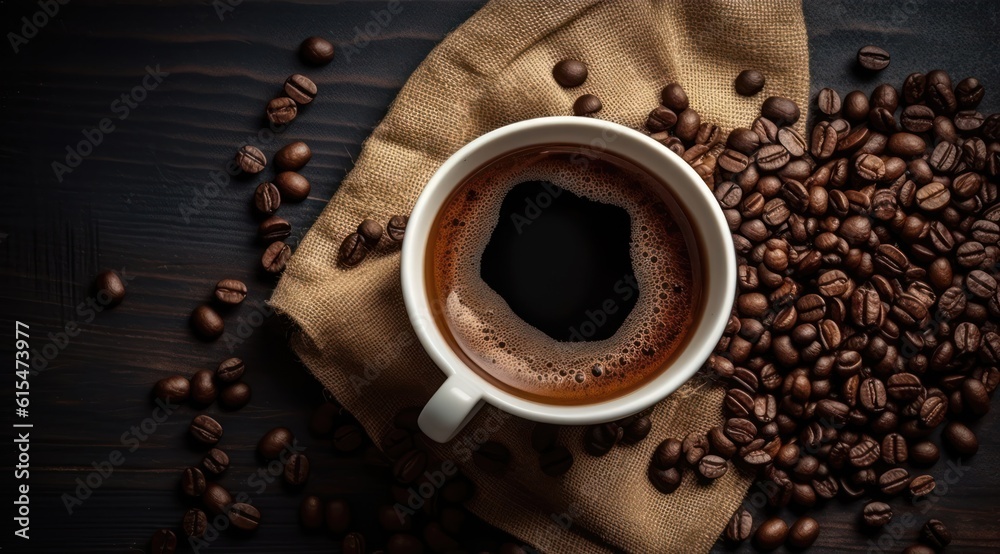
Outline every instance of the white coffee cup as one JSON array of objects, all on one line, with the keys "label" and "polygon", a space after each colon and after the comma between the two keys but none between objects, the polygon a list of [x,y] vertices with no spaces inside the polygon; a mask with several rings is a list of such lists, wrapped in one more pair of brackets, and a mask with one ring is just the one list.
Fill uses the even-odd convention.
[{"label": "white coffee cup", "polygon": [[[402,249],[401,270],[402,290],[408,315],[422,345],[447,378],[421,412],[418,421],[421,430],[435,441],[446,442],[455,436],[485,403],[525,419],[562,425],[586,425],[616,420],[646,409],[672,393],[697,372],[722,336],[735,297],[736,267],[731,231],[715,198],[698,174],[675,153],[642,133],[614,123],[591,118],[561,116],[527,120],[502,127],[477,138],[453,154],[430,179],[411,212]],[[496,387],[469,367],[448,344],[433,314],[427,281],[428,246],[436,217],[453,191],[479,168],[505,154],[542,145],[575,145],[627,159],[657,176],[687,213],[701,244],[703,311],[692,335],[667,368],[636,389],[618,397],[590,404],[574,405],[547,404],[522,398]]]}]

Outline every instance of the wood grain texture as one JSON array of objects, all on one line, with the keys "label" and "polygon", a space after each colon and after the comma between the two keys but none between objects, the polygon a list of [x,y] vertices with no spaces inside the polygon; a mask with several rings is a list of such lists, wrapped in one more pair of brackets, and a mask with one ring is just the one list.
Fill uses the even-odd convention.
[{"label": "wood grain texture", "polygon": [[[153,415],[148,390],[161,377],[213,367],[223,358],[236,354],[247,360],[254,401],[238,413],[209,409],[226,426],[222,445],[233,458],[233,467],[221,480],[231,490],[252,492],[251,473],[261,466],[252,451],[261,433],[276,425],[290,426],[309,448],[314,470],[306,491],[347,497],[355,507],[357,526],[377,548],[386,542],[372,516],[377,505],[388,502],[386,476],[364,466],[361,454],[335,454],[328,441],[308,437],[308,415],[322,401],[319,387],[286,347],[287,328],[271,320],[240,341],[205,343],[193,338],[186,321],[191,309],[208,300],[215,281],[229,277],[243,279],[251,288],[248,302],[225,315],[229,332],[236,334],[242,321],[252,325],[275,281],[258,270],[260,252],[250,200],[257,178],[234,177],[222,188],[211,184],[241,143],[251,141],[270,154],[287,141],[306,140],[315,154],[304,172],[314,186],[308,200],[282,207],[279,214],[293,222],[295,242],[318,215],[406,78],[436,43],[477,9],[482,0],[407,3],[386,25],[369,26],[386,2],[242,2],[220,20],[211,2],[143,1],[126,4],[71,1],[15,54],[5,44],[0,99],[4,125],[0,128],[0,294],[6,354],[15,318],[32,325],[32,347],[40,352],[68,322],[82,329],[31,382],[31,445],[32,539],[28,547],[12,540],[9,516],[0,525],[0,543],[11,550],[35,552],[129,552],[144,548],[153,529],[176,526],[186,504],[176,493],[179,471],[202,457],[183,439],[195,409],[179,407],[129,453],[130,429]],[[877,83],[851,71],[854,53],[861,44],[881,44],[893,53],[893,62],[880,78],[896,83],[912,71],[946,67],[956,78],[977,74],[989,90],[983,110],[997,111],[1000,76],[995,52],[998,9],[994,2],[923,2],[870,2],[861,7],[845,2],[807,2],[814,88],[870,89]],[[1000,453],[995,410],[976,426],[983,444],[964,475],[900,536],[908,542],[926,517],[940,517],[955,531],[952,551],[980,552],[1000,547],[998,508]],[[302,534],[295,519],[302,491],[290,491],[275,481],[253,496],[266,521],[252,541],[225,534],[211,544],[210,552],[338,552],[339,543],[326,535]],[[318,82],[320,96],[277,138],[261,135],[263,106],[293,72],[303,72]],[[832,502],[816,515],[824,527],[818,547],[868,552],[871,538],[856,531],[859,505]],[[85,305],[95,273],[110,266],[132,275],[126,302],[115,309],[92,314]],[[60,500],[115,450],[124,452],[123,463],[70,516]],[[106,117],[115,127],[72,172],[57,179],[51,167]],[[341,47],[336,60],[324,69],[307,68],[298,61],[294,50],[304,36],[326,35]],[[123,117],[113,103],[142,83],[148,65],[170,73]],[[505,536],[476,525],[462,543],[472,549],[495,547]],[[3,4],[5,30],[18,32],[20,19],[38,8],[32,3]],[[6,447],[0,459],[6,492],[11,490],[13,458]],[[207,196],[207,203],[186,219],[181,209]],[[365,42],[354,40],[367,25],[378,31]],[[943,480],[948,463],[945,459],[929,472]],[[893,503],[900,511],[921,512],[902,499]],[[11,398],[10,380],[3,381],[4,398]],[[5,407],[2,421],[8,425],[14,415]]]}]

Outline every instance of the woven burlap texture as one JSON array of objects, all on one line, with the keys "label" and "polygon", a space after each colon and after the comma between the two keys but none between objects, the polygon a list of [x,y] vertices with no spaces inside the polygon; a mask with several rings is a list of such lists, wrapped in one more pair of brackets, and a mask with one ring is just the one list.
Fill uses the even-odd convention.
[{"label": "woven burlap texture", "polygon": [[[751,124],[764,97],[781,94],[806,107],[809,83],[807,39],[800,3],[793,1],[565,1],[493,0],[440,43],[412,75],[363,148],[355,166],[294,254],[270,302],[299,326],[291,343],[305,364],[378,441],[391,427],[392,416],[399,408],[423,405],[445,378],[422,349],[410,327],[401,296],[399,248],[386,241],[358,267],[344,270],[335,263],[340,242],[364,217],[384,222],[392,215],[408,213],[429,177],[450,154],[484,132],[534,116],[569,115],[576,96],[595,93],[605,105],[598,117],[639,129],[667,82],[680,82],[704,121],[717,123],[724,131]],[[454,442],[434,448],[439,459],[456,461],[478,489],[468,508],[542,552],[698,552],[710,549],[752,481],[736,470],[709,486],[699,485],[689,471],[680,489],[668,496],[656,492],[645,475],[651,452],[664,437],[682,437],[691,430],[707,430],[721,421],[722,387],[688,385],[655,407],[651,436],[636,446],[620,446],[602,458],[583,453],[581,428],[561,429],[558,441],[572,449],[576,462],[563,478],[544,477],[527,439],[532,424],[485,407]],[[485,439],[506,443],[512,453],[512,464],[502,476],[486,475],[471,462],[470,450]],[[567,91],[556,84],[550,74],[554,63],[567,57],[585,61],[590,68],[586,84]],[[763,72],[768,80],[763,92],[751,98],[739,97],[733,90],[733,77],[750,66]]]}]

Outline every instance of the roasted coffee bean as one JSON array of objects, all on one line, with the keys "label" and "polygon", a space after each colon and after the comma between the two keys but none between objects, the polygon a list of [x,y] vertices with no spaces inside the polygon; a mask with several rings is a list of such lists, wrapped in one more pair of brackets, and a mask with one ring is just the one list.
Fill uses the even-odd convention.
[{"label": "roasted coffee bean", "polygon": [[709,452],[710,446],[706,434],[698,431],[693,431],[687,434],[682,442],[682,449],[684,456],[684,460],[688,466],[695,466],[701,458]]},{"label": "roasted coffee bean", "polygon": [[188,379],[180,375],[174,375],[160,380],[154,385],[153,392],[153,396],[158,399],[173,403],[181,403],[186,401],[190,396],[190,383]]},{"label": "roasted coffee bean", "polygon": [[910,482],[909,487],[910,494],[915,497],[925,496],[931,493],[935,488],[936,484],[933,477],[930,475],[921,475],[916,477]]},{"label": "roasted coffee bean", "polygon": [[392,470],[394,478],[398,483],[405,484],[412,483],[422,475],[427,466],[428,461],[427,456],[423,451],[414,449],[401,456],[395,463]]},{"label": "roasted coffee bean", "polygon": [[889,433],[882,439],[881,448],[881,459],[888,465],[893,466],[903,464],[908,458],[908,448],[904,437],[897,433]]},{"label": "roasted coffee bean", "polygon": [[653,424],[648,416],[635,417],[631,422],[623,426],[623,435],[621,441],[626,444],[635,444],[646,438],[651,430]]},{"label": "roasted coffee bean", "polygon": [[974,432],[968,427],[962,423],[956,421],[952,421],[946,425],[942,434],[945,444],[957,453],[964,456],[971,456],[978,452],[979,446],[978,440]]},{"label": "roasted coffee bean", "polygon": [[327,502],[325,509],[325,519],[327,530],[332,533],[337,534],[341,534],[345,532],[349,529],[352,519],[349,506],[346,501],[339,499],[334,499]]},{"label": "roasted coffee bean", "polygon": [[221,383],[232,383],[241,379],[245,372],[245,364],[242,359],[234,357],[222,361],[215,371],[215,379]]},{"label": "roasted coffee bean", "polygon": [[302,42],[299,48],[300,57],[307,63],[314,65],[324,65],[332,61],[334,54],[334,45],[324,38],[314,36],[306,39]]},{"label": "roasted coffee bean", "polygon": [[689,100],[688,96],[681,85],[677,83],[670,83],[664,87],[661,92],[661,103],[665,106],[679,113],[685,110],[689,107]]},{"label": "roasted coffee bean", "polygon": [[260,513],[258,509],[250,504],[246,503],[236,503],[231,506],[227,513],[230,524],[235,528],[244,532],[251,532],[256,530],[260,523]]},{"label": "roasted coffee bean", "polygon": [[267,215],[272,215],[279,209],[281,202],[280,192],[274,184],[269,182],[262,182],[257,187],[254,194],[254,205],[258,212]]},{"label": "roasted coffee bean", "polygon": [[229,456],[223,451],[217,448],[212,448],[202,460],[201,464],[204,471],[212,475],[220,475],[228,469],[230,462]]},{"label": "roasted coffee bean", "polygon": [[884,502],[874,501],[865,505],[863,509],[863,520],[866,526],[873,528],[879,528],[884,526],[891,521],[893,514],[891,507]]},{"label": "roasted coffee bean", "polygon": [[[748,156],[738,151],[731,149],[726,149],[718,158],[717,163],[723,170],[735,173],[742,171],[747,168],[751,160]],[[740,188],[736,187],[737,191]]]},{"label": "roasted coffee bean", "polygon": [[742,445],[750,443],[755,437],[757,433],[757,428],[751,420],[740,418],[733,418],[726,421],[724,425],[724,432],[728,438],[737,444]]},{"label": "roasted coffee bean", "polygon": [[175,554],[177,545],[177,538],[175,533],[168,529],[159,529],[153,533],[150,543],[150,549],[152,554]]},{"label": "roasted coffee bean", "polygon": [[302,502],[300,503],[299,514],[300,523],[305,529],[314,530],[321,528],[324,523],[324,507],[322,502],[319,497],[310,495],[303,498]]},{"label": "roasted coffee bean", "polygon": [[552,72],[554,80],[561,86],[567,88],[572,88],[582,85],[586,80],[588,76],[588,69],[586,63],[568,58],[557,63],[554,67]]},{"label": "roasted coffee bean", "polygon": [[724,536],[726,540],[732,544],[740,543],[748,539],[752,533],[753,521],[751,513],[741,506],[733,515],[726,527],[724,531]]},{"label": "roasted coffee bean", "polygon": [[333,444],[335,449],[342,452],[351,452],[357,450],[363,444],[365,435],[361,428],[353,424],[346,424],[338,427],[333,434]]},{"label": "roasted coffee bean", "polygon": [[765,84],[765,77],[761,72],[755,69],[747,69],[739,73],[734,82],[734,86],[737,93],[743,96],[753,96],[762,90]]},{"label": "roasted coffee bean", "polygon": [[840,95],[834,90],[829,88],[825,88],[820,90],[816,97],[817,106],[822,113],[828,116],[833,116],[840,112],[842,104]]},{"label": "roasted coffee bean", "polygon": [[893,468],[888,470],[879,476],[878,481],[879,488],[884,494],[891,495],[899,493],[909,485],[910,479],[908,471],[903,468]]},{"label": "roasted coffee bean", "polygon": [[297,115],[297,105],[293,99],[286,97],[278,97],[271,100],[267,105],[265,112],[269,121],[275,125],[283,125],[291,122]]},{"label": "roasted coffee bean", "polygon": [[244,382],[236,382],[224,387],[219,395],[219,401],[223,408],[230,410],[237,410],[247,405],[252,397],[250,386]]},{"label": "roasted coffee bean", "polygon": [[603,105],[599,97],[592,94],[584,94],[576,99],[573,105],[573,114],[579,116],[589,116],[600,111],[602,109]]},{"label": "roasted coffee bean", "polygon": [[315,99],[318,90],[316,85],[312,80],[305,76],[300,74],[294,74],[287,78],[284,84],[284,91],[286,95],[300,105],[308,104]]},{"label": "roasted coffee bean", "polygon": [[859,122],[867,119],[870,110],[869,97],[862,92],[857,90],[849,93],[845,96],[842,107],[843,116],[848,120],[855,122]]},{"label": "roasted coffee bean", "polygon": [[192,421],[189,427],[189,431],[192,437],[199,442],[205,445],[211,446],[217,443],[221,438],[223,434],[223,428],[216,420],[207,415],[202,414],[195,417]]},{"label": "roasted coffee bean", "polygon": [[361,533],[355,532],[351,532],[344,536],[341,545],[341,552],[344,554],[366,554],[366,542],[364,537]]},{"label": "roasted coffee bean", "polygon": [[190,317],[190,322],[193,329],[200,338],[207,340],[213,340],[222,335],[225,329],[224,322],[217,312],[207,305],[199,305],[192,313]]},{"label": "roasted coffee bean", "polygon": [[207,406],[214,402],[217,397],[218,393],[213,377],[213,373],[208,370],[200,370],[193,375],[190,380],[191,390],[191,398],[194,403],[199,406]]},{"label": "roasted coffee bean", "polygon": [[930,396],[922,403],[919,414],[919,421],[924,427],[933,428],[939,425],[943,420],[947,413],[948,403],[946,398],[939,396]]},{"label": "roasted coffee bean", "polygon": [[277,151],[274,157],[274,161],[278,168],[287,171],[297,171],[303,167],[310,161],[312,154],[311,150],[305,142],[297,141],[286,145]]},{"label": "roasted coffee bean", "polygon": [[909,453],[909,458],[911,463],[922,466],[928,466],[932,465],[938,461],[940,455],[938,447],[934,443],[927,441],[916,443],[911,447]]},{"label": "roasted coffee bean", "polygon": [[539,460],[539,464],[542,472],[551,477],[556,477],[565,474],[571,467],[573,463],[573,457],[568,449],[560,445],[556,445],[541,453]]},{"label": "roasted coffee bean", "polygon": [[775,171],[785,166],[790,161],[790,155],[787,149],[783,146],[779,144],[769,144],[760,148],[755,155],[755,162],[762,171]]},{"label": "roasted coffee bean", "polygon": [[391,217],[386,227],[386,232],[389,238],[395,242],[399,242],[403,240],[405,233],[406,226],[408,222],[408,216],[397,215]]},{"label": "roasted coffee bean", "polygon": [[258,229],[258,236],[263,243],[268,244],[275,241],[282,241],[291,234],[291,224],[286,220],[278,216],[271,216],[259,224]]},{"label": "roasted coffee bean", "polygon": [[215,483],[208,483],[202,496],[202,501],[208,511],[214,515],[224,514],[233,502],[231,494],[223,487]]},{"label": "roasted coffee bean", "polygon": [[287,201],[296,202],[301,201],[308,197],[311,187],[307,179],[300,174],[294,171],[284,171],[279,173],[274,180],[274,185],[280,193],[281,197]]},{"label": "roasted coffee bean", "polygon": [[260,149],[251,145],[244,145],[238,151],[235,158],[236,162],[242,171],[249,174],[256,174],[261,172],[265,168],[267,161],[266,157]]},{"label": "roasted coffee bean", "polygon": [[507,447],[499,442],[489,441],[480,445],[479,448],[473,451],[473,460],[477,467],[490,474],[498,474],[505,471],[510,461],[510,453]]},{"label": "roasted coffee bean", "polygon": [[850,449],[848,454],[851,465],[857,468],[864,468],[872,466],[879,458],[881,452],[879,444],[874,440],[870,438],[865,438]]},{"label": "roasted coffee bean", "polygon": [[787,540],[789,545],[795,548],[803,549],[808,548],[813,545],[818,538],[820,533],[820,524],[814,519],[808,516],[804,516],[796,520],[789,529]]},{"label": "roasted coffee bean", "polygon": [[358,225],[357,232],[369,248],[370,249],[374,249],[383,235],[383,229],[381,225],[373,220],[369,219],[365,219]]},{"label": "roasted coffee bean", "polygon": [[[693,142],[701,125],[701,119],[699,114],[694,110],[689,108],[679,113],[677,123],[674,128],[674,134],[679,138],[688,143]],[[705,150],[707,153],[707,146]]]},{"label": "roasted coffee bean", "polygon": [[710,454],[701,458],[698,463],[697,468],[699,474],[705,479],[712,480],[719,478],[726,474],[728,470],[728,462],[723,458],[719,456]]},{"label": "roasted coffee bean", "polygon": [[588,454],[595,456],[603,456],[620,441],[624,434],[624,430],[616,423],[612,422],[598,425],[593,425],[587,428],[584,439],[584,447]]},{"label": "roasted coffee bean", "polygon": [[200,469],[193,467],[188,467],[182,473],[180,486],[183,493],[190,497],[199,497],[205,492],[207,484],[204,474]]},{"label": "roasted coffee bean", "polygon": [[264,434],[257,444],[257,451],[260,456],[267,460],[277,459],[286,449],[291,449],[294,442],[294,437],[292,433],[289,429],[282,427],[276,427]]},{"label": "roasted coffee bean", "polygon": [[190,508],[185,513],[182,520],[182,530],[186,536],[194,538],[201,538],[206,532],[208,525],[208,518],[204,511],[197,508]]},{"label": "roasted coffee bean", "polygon": [[764,521],[757,530],[754,536],[754,542],[759,549],[766,551],[774,550],[784,543],[788,534],[788,526],[783,520],[777,517],[773,517]]},{"label": "roasted coffee bean", "polygon": [[944,524],[944,523],[937,519],[929,519],[921,529],[920,535],[920,539],[925,543],[937,550],[942,550],[951,542],[952,538],[950,532]]},{"label": "roasted coffee bean", "polygon": [[360,233],[355,232],[348,235],[341,244],[339,251],[338,258],[339,262],[344,266],[349,268],[358,265],[366,258],[370,250],[368,245]]},{"label": "roasted coffee bean", "polygon": [[961,390],[962,404],[966,411],[976,416],[981,416],[986,414],[990,408],[990,398],[988,389],[981,380],[969,377],[963,380]]},{"label": "roasted coffee bean", "polygon": [[804,155],[807,150],[807,145],[805,140],[794,128],[786,127],[779,130],[777,136],[778,142],[785,147],[791,156],[796,157],[800,157]]},{"label": "roasted coffee bean", "polygon": [[247,286],[242,282],[235,279],[223,279],[216,284],[214,295],[217,300],[224,304],[233,305],[241,303],[247,297]]},{"label": "roasted coffee bean", "polygon": [[657,490],[664,494],[669,494],[675,491],[679,487],[681,480],[681,473],[677,468],[673,467],[665,469],[660,469],[652,465],[648,469],[647,474],[650,482]]},{"label": "roasted coffee bean", "polygon": [[94,282],[93,287],[97,299],[101,305],[110,308],[116,306],[122,302],[125,297],[126,291],[124,282],[114,270],[106,270],[97,275]]},{"label": "roasted coffee bean", "polygon": [[677,114],[665,106],[658,106],[649,113],[645,124],[647,129],[653,133],[665,131],[674,127],[677,122]]},{"label": "roasted coffee bean", "polygon": [[800,114],[800,110],[797,104],[789,98],[773,96],[768,98],[762,103],[761,110],[761,115],[778,125],[787,125],[794,124],[799,118]]},{"label": "roasted coffee bean", "polygon": [[281,273],[285,268],[287,262],[291,255],[291,249],[287,244],[282,241],[275,241],[268,246],[262,256],[261,261],[263,269],[269,273]]},{"label": "roasted coffee bean", "polygon": [[876,46],[864,46],[857,52],[857,61],[860,66],[871,71],[880,71],[886,68],[890,62],[890,56],[888,52]]},{"label": "roasted coffee bean", "polygon": [[308,478],[310,465],[308,459],[305,454],[297,453],[293,453],[288,458],[285,464],[283,471],[285,482],[292,486],[302,486]]},{"label": "roasted coffee bean", "polygon": [[682,442],[674,438],[668,438],[661,442],[654,451],[651,462],[654,467],[658,469],[668,469],[677,466],[683,456]]}]

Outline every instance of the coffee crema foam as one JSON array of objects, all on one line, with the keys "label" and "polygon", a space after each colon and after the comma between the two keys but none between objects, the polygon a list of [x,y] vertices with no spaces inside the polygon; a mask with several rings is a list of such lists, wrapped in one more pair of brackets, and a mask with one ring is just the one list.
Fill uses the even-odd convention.
[{"label": "coffee crema foam", "polygon": [[[574,147],[556,147],[513,154],[495,161],[468,179],[447,202],[437,219],[430,253],[433,257],[431,295],[451,336],[475,368],[504,390],[529,399],[570,404],[590,403],[616,397],[633,390],[655,375],[670,361],[700,317],[700,277],[685,235],[690,226],[674,219],[685,217],[679,207],[669,208],[657,191],[663,186],[638,169],[627,170],[604,159],[587,159]],[[558,341],[523,321],[480,276],[481,259],[497,225],[516,224],[510,221],[498,221],[505,196],[516,186],[529,181],[549,182],[586,199],[616,205],[631,216],[630,254],[639,296],[631,313],[611,338],[595,341]],[[580,315],[581,326],[588,320],[585,314]]]}]

